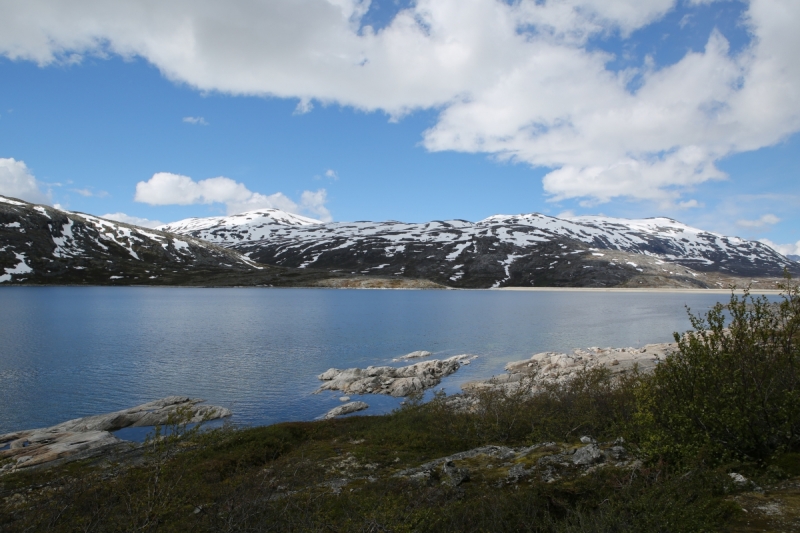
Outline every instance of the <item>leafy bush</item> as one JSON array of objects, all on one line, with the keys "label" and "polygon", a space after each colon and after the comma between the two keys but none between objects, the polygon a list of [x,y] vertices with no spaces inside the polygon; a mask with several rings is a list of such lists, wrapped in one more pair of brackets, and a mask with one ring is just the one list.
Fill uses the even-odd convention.
[{"label": "leafy bush", "polygon": [[680,350],[660,365],[639,391],[637,419],[640,443],[648,453],[684,460],[704,458],[718,464],[730,459],[763,461],[778,452],[798,450],[800,441],[800,292],[787,276],[780,303],[771,303],[764,297],[752,297],[747,290],[740,298],[734,293],[727,305],[717,304],[703,317],[690,314],[693,330],[682,337],[674,334]]}]

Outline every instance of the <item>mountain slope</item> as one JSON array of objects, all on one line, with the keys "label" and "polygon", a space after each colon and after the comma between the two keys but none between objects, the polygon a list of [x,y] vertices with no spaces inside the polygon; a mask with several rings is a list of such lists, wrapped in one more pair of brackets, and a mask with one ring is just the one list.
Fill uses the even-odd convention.
[{"label": "mountain slope", "polygon": [[335,282],[360,282],[352,279],[330,280],[341,277],[326,272],[307,269],[302,270],[261,265],[233,250],[191,237],[138,227],[85,214],[70,212],[0,196],[0,285],[26,284],[159,285],[197,285],[220,286],[242,285],[305,286]]},{"label": "mountain slope", "polygon": [[702,277],[717,273],[735,276],[780,276],[785,267],[796,273],[800,266],[761,243],[699,230],[666,218],[632,220],[603,217],[580,217],[568,220],[537,214],[512,216],[496,215],[475,223],[462,220],[437,221],[421,224],[389,222],[321,223],[308,219],[293,224],[288,215],[270,209],[228,217],[189,220],[166,225],[162,229],[207,240],[237,250],[262,263],[299,268],[316,268],[330,271],[421,278],[456,287],[547,286],[588,286],[653,285],[655,277],[675,278],[689,286],[710,286]]},{"label": "mountain slope", "polygon": [[47,283],[56,279],[59,283],[109,283],[113,284],[174,282],[178,275],[199,271],[215,272],[220,270],[250,272],[265,268],[234,251],[189,237],[179,236],[103,219],[89,215],[70,212],[7,198],[0,198],[0,282]]}]

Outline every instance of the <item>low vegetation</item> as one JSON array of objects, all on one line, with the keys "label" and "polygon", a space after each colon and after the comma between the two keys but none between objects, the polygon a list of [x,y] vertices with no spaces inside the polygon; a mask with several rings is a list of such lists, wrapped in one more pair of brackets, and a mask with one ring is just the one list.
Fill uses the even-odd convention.
[{"label": "low vegetation", "polygon": [[[576,532],[781,531],[800,530],[800,392],[797,373],[800,360],[800,296],[797,285],[787,280],[782,301],[776,304],[746,294],[701,316],[692,316],[693,331],[677,338],[680,351],[649,374],[634,372],[615,378],[603,369],[587,371],[568,383],[484,390],[471,399],[439,395],[431,402],[414,401],[387,416],[290,423],[254,428],[188,429],[179,419],[147,440],[134,461],[73,463],[53,469],[16,473],[0,478],[0,531],[395,531],[399,532],[488,531]],[[490,444],[493,451],[460,455],[425,469],[421,465]],[[569,458],[592,452],[597,456],[585,464]]]}]

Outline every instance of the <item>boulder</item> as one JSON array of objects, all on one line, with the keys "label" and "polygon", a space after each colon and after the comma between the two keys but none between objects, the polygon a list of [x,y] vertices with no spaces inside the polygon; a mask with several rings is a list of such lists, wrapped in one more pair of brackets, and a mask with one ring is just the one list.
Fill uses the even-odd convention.
[{"label": "boulder", "polygon": [[587,466],[604,461],[604,454],[596,444],[590,444],[577,450],[576,450],[572,457],[572,461],[575,465],[582,466]]}]

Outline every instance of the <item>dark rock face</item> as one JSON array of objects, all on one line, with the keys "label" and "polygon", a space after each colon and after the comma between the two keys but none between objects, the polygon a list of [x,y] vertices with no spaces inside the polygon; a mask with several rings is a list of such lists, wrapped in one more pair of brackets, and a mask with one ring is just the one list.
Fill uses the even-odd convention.
[{"label": "dark rock face", "polygon": [[581,217],[565,220],[538,214],[491,217],[476,223],[461,220],[435,221],[423,224],[410,224],[395,222],[315,223],[306,219],[296,222],[270,212],[254,212],[249,214],[208,219],[192,219],[164,226],[166,230],[208,240],[237,250],[262,263],[298,268],[313,268],[342,273],[422,278],[453,287],[476,288],[515,286],[572,286],[601,287],[620,286],[642,275],[679,277],[684,286],[707,286],[698,279],[697,273],[720,272],[737,276],[780,276],[785,268],[800,273],[800,266],[761,243],[705,232],[666,218],[632,220],[601,217]]}]

